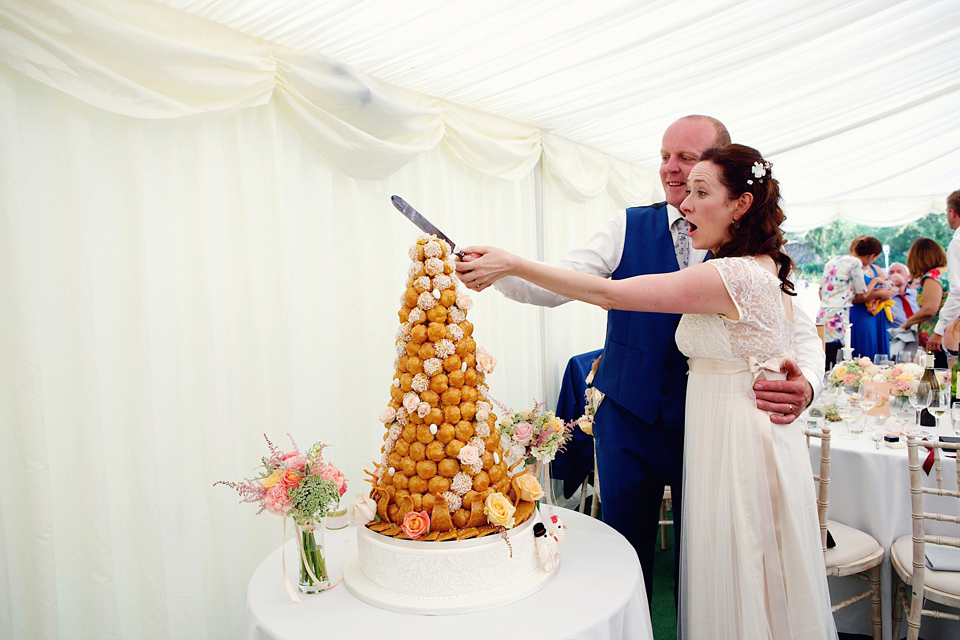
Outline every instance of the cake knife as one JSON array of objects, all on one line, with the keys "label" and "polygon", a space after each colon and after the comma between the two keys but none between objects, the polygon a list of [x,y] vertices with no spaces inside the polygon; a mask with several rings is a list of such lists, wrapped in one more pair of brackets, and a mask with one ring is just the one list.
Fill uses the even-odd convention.
[{"label": "cake knife", "polygon": [[416,225],[419,229],[428,234],[432,234],[444,240],[452,247],[451,251],[463,259],[464,253],[458,250],[456,245],[450,238],[431,223],[426,218],[399,196],[393,195],[390,199],[394,205],[402,214]]}]

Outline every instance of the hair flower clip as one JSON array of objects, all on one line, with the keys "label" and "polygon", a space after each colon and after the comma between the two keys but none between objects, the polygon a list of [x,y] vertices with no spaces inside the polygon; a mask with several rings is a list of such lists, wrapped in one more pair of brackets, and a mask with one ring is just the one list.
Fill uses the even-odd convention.
[{"label": "hair flower clip", "polygon": [[753,165],[752,170],[754,177],[758,178],[762,178],[767,174],[767,169],[763,164],[759,162],[755,162]]}]

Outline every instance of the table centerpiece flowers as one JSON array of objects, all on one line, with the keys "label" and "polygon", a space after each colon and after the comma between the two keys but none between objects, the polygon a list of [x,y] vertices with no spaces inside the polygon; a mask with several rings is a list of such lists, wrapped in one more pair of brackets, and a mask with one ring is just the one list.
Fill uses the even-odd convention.
[{"label": "table centerpiece flowers", "polygon": [[[567,424],[552,411],[545,411],[543,402],[535,403],[532,409],[520,411],[513,411],[497,403],[503,411],[503,416],[497,424],[508,467],[512,469],[524,463],[529,471],[515,479],[527,496],[536,496],[534,500],[539,500],[543,495],[539,479],[545,464],[550,462],[572,437],[573,425]],[[546,485],[549,488],[549,473]],[[536,481],[531,483],[530,476]]]},{"label": "table centerpiece flowers", "polygon": [[[265,511],[284,518],[291,517],[294,523],[300,559],[299,589],[304,593],[317,593],[332,587],[324,558],[323,531],[323,518],[328,512],[336,510],[347,487],[346,479],[340,470],[331,463],[324,461],[323,451],[327,445],[316,443],[303,453],[288,433],[293,449],[284,453],[264,434],[270,453],[261,459],[260,471],[254,479],[246,478],[242,482],[218,481],[214,485],[223,484],[237,491],[243,503],[259,504],[258,515]],[[289,593],[294,600],[299,601],[292,589],[286,576],[286,565],[284,560],[284,579]]]}]

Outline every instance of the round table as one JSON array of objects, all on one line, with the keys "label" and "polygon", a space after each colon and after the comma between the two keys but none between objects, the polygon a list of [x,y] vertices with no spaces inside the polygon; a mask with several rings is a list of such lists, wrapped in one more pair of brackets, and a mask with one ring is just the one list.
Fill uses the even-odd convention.
[{"label": "round table", "polygon": [[[301,604],[294,603],[283,586],[280,547],[272,553],[255,570],[247,589],[246,623],[248,640],[290,640],[324,638],[388,637],[393,640],[454,637],[460,640],[503,638],[548,638],[610,640],[623,638],[652,640],[653,636],[643,579],[636,553],[624,537],[602,522],[566,508],[542,506],[544,515],[557,514],[568,527],[561,548],[561,566],[556,577],[539,592],[512,604],[482,612],[445,616],[401,614],[381,609],[357,599],[343,583],[324,593],[309,596],[300,594]],[[344,529],[325,532],[331,576],[339,576],[348,551],[356,546],[356,526],[350,525]],[[297,574],[296,544],[292,539],[285,545],[288,576],[295,582]]]},{"label": "round table", "polygon": [[[889,640],[892,636],[890,627],[894,589],[894,574],[889,556],[889,548],[898,537],[912,534],[910,481],[906,448],[890,448],[881,442],[878,448],[871,432],[866,431],[854,439],[845,438],[848,429],[841,423],[832,423],[829,507],[829,518],[868,533],[874,537],[887,553],[881,569],[881,581],[883,620],[883,639]],[[869,598],[838,611],[835,615],[839,631],[868,635],[872,634]],[[958,638],[957,622],[923,617],[921,635],[928,640]],[[853,577],[829,579],[832,601],[837,603],[865,589],[866,583]],[[948,479],[955,476],[956,459],[944,458],[943,473],[951,487],[956,483]],[[819,469],[819,439],[811,439],[810,458],[814,469]],[[950,525],[927,521],[925,525],[929,534],[948,533]],[[953,435],[949,417],[944,417],[938,434]],[[956,511],[960,515],[957,502],[934,498]],[[882,431],[894,429],[895,422],[890,419],[880,426]],[[929,486],[934,486],[935,480],[932,476],[924,482]],[[903,623],[899,637],[905,635],[906,627]]]}]

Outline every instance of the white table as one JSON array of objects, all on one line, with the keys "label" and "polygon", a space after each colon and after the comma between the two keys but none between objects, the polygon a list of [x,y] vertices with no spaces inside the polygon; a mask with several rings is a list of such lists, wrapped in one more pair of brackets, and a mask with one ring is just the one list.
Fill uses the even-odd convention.
[{"label": "white table", "polygon": [[[841,423],[832,423],[829,518],[864,531],[873,536],[888,553],[893,540],[912,533],[909,475],[906,449],[891,449],[882,444],[877,449],[871,433],[866,432],[854,440],[843,438],[848,429]],[[872,633],[869,598],[836,612],[836,616],[839,631],[868,635]],[[889,640],[892,636],[890,628],[895,576],[887,554],[882,566],[881,577],[883,616],[883,638]],[[955,622],[924,617],[920,634],[927,640],[960,638],[960,626]],[[829,579],[833,602],[838,602],[865,589],[868,584],[853,577]],[[947,485],[955,489],[955,459],[944,459],[943,476],[949,478]],[[818,439],[812,439],[810,453],[812,468],[818,469],[820,448]],[[925,526],[930,533],[947,533],[949,525],[927,521]],[[939,433],[952,434],[948,417],[944,417]],[[900,637],[906,634],[906,626],[902,621]],[[932,470],[928,485],[935,486]],[[950,503],[960,516],[956,500]]]},{"label": "white table", "polygon": [[[365,637],[381,637],[395,640],[451,637],[458,640],[487,639],[498,636],[506,638],[552,638],[601,640],[653,638],[643,579],[636,553],[624,537],[600,521],[571,510],[546,506],[543,512],[549,515],[552,508],[568,527],[561,548],[561,566],[555,579],[540,591],[516,603],[483,612],[449,616],[431,616],[394,613],[368,604],[356,598],[342,583],[330,591],[310,596],[300,594],[301,604],[291,601],[283,585],[279,548],[269,555],[254,572],[247,590],[247,640],[347,639]],[[326,532],[326,541],[330,549],[328,559],[332,576],[339,576],[348,551],[356,546],[356,527],[351,525],[344,529]],[[296,549],[292,539],[285,545],[288,572],[294,582],[297,576]]]}]

